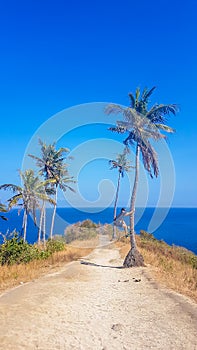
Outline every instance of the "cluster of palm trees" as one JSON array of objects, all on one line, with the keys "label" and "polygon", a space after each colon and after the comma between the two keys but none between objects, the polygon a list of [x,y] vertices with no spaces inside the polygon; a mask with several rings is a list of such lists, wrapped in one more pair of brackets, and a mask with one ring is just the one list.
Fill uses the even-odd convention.
[{"label": "cluster of palm trees", "polygon": [[[67,184],[74,182],[73,177],[70,176],[68,172],[68,167],[65,161],[65,154],[70,151],[66,148],[61,148],[56,151],[55,143],[48,145],[41,140],[39,142],[41,149],[41,158],[30,154],[29,156],[34,159],[38,168],[38,174],[35,174],[34,170],[30,169],[20,172],[20,176],[22,185],[20,186],[12,184],[4,184],[0,186],[0,189],[13,191],[13,196],[8,201],[8,211],[15,206],[19,208],[23,209],[23,215],[22,232],[24,241],[26,240],[28,215],[32,214],[34,223],[37,224],[36,210],[40,209],[40,221],[38,227],[38,243],[40,243],[42,238],[45,243],[46,235],[46,204],[47,202],[52,204],[54,208],[52,218],[50,232],[50,237],[52,240],[53,234],[54,224],[57,205],[58,193],[58,188],[64,191],[68,190],[75,191]],[[4,205],[1,204],[0,211],[5,211],[7,210]]]},{"label": "cluster of palm trees", "polygon": [[[125,146],[124,154],[129,153],[129,148],[135,146],[135,175],[132,193],[131,192],[130,209],[131,212],[130,217],[130,238],[131,248],[124,261],[124,267],[139,266],[143,266],[144,264],[143,258],[138,250],[135,237],[134,222],[134,218],[135,206],[139,176],[139,169],[140,155],[141,155],[143,164],[149,175],[153,178],[153,176],[157,177],[159,173],[158,159],[156,152],[151,144],[150,140],[152,139],[156,141],[166,138],[166,135],[162,134],[161,131],[169,133],[173,133],[176,131],[167,125],[166,124],[166,117],[171,114],[175,115],[178,110],[178,106],[175,104],[156,104],[148,110],[149,98],[155,89],[155,87],[149,90],[146,87],[141,93],[139,88],[136,89],[135,94],[129,93],[130,102],[130,106],[126,108],[116,104],[109,104],[105,109],[106,114],[122,114],[124,120],[116,121],[116,126],[110,128],[111,131],[127,135],[123,142]],[[117,201],[117,197],[116,197],[114,213],[116,211]],[[120,170],[121,168],[115,163],[111,162]],[[117,190],[119,190],[119,181],[118,183]]]},{"label": "cluster of palm trees", "polygon": [[[114,220],[116,217],[117,206],[120,186],[120,181],[126,172],[133,168],[135,172],[134,182],[130,202],[130,238],[131,248],[124,261],[124,267],[139,266],[143,266],[144,262],[142,256],[139,252],[136,243],[134,225],[135,227],[134,217],[137,191],[139,176],[139,168],[140,156],[145,169],[151,178],[159,176],[159,169],[157,155],[151,143],[151,140],[158,141],[167,137],[161,132],[173,133],[176,131],[166,124],[166,119],[171,114],[175,115],[179,107],[175,104],[156,104],[149,109],[148,106],[150,97],[154,91],[155,87],[149,90],[146,88],[141,92],[139,88],[136,89],[135,94],[129,93],[130,102],[130,106],[126,108],[116,104],[110,104],[105,108],[105,113],[109,115],[114,114],[122,114],[122,120],[116,121],[116,126],[111,127],[110,131],[127,135],[123,142],[124,146],[124,152],[117,155],[116,159],[110,161],[111,169],[118,169],[118,174],[117,187],[114,206]],[[69,150],[65,148],[56,149],[55,144],[46,144],[40,139],[41,156],[29,155],[35,162],[38,168],[38,175],[31,169],[25,171],[24,173],[20,172],[20,176],[22,181],[22,186],[7,184],[1,185],[0,189],[9,190],[13,191],[13,195],[8,201],[8,210],[17,205],[24,209],[22,229],[24,240],[26,240],[27,222],[28,215],[31,213],[36,224],[36,210],[40,209],[40,219],[38,233],[38,242],[45,241],[46,229],[46,203],[48,202],[52,204],[54,208],[51,223],[50,238],[53,237],[54,224],[57,206],[58,188],[64,191],[68,190],[75,191],[68,185],[75,180],[68,174],[68,167],[65,163],[65,157]],[[127,158],[130,151],[130,147],[135,147],[135,163],[132,167]],[[0,204],[0,212],[6,211],[5,205]],[[4,215],[0,215],[1,219],[5,219]],[[113,236],[115,236],[115,227],[114,225]]]}]

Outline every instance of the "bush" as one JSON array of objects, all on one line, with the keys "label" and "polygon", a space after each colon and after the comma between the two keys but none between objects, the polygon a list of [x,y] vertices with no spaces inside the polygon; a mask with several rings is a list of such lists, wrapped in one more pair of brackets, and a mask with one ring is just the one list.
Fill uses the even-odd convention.
[{"label": "bush", "polygon": [[0,247],[0,264],[2,265],[6,264],[10,265],[14,264],[27,263],[32,260],[38,258],[39,254],[39,252],[38,248],[33,245],[31,245],[26,242],[21,238],[19,238],[18,233],[14,231],[12,239],[5,239],[3,244]]},{"label": "bush", "polygon": [[84,220],[81,224],[80,222],[80,227],[85,228],[97,228],[98,225],[94,223],[94,222],[89,219]]},{"label": "bush", "polygon": [[18,233],[14,231],[10,239],[4,239],[4,243],[0,247],[0,265],[6,265],[4,264],[11,265],[16,264],[27,263],[33,260],[46,259],[50,256],[55,252],[64,250],[65,245],[62,241],[54,240],[48,240],[46,243],[46,249],[41,250],[35,243],[34,245],[24,242],[23,238],[19,237]]},{"label": "bush", "polygon": [[85,221],[74,224],[68,227],[67,228],[65,232],[65,239],[66,243],[69,243],[75,240],[80,240],[80,241],[84,240],[88,240],[96,237],[98,232],[97,231],[97,230],[99,226],[90,220],[85,220]]},{"label": "bush", "polygon": [[50,253],[51,254],[55,252],[62,251],[65,249],[65,245],[64,242],[63,242],[59,240],[53,240],[49,239],[46,243],[46,251]]}]

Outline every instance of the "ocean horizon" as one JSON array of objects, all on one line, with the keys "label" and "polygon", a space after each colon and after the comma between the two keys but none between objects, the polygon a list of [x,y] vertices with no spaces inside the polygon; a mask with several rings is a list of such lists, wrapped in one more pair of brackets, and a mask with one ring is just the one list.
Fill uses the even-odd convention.
[{"label": "ocean horizon", "polygon": [[[181,246],[192,251],[197,255],[197,208],[190,208],[176,207],[170,208],[165,219],[166,207],[157,208],[157,213],[154,207],[149,207],[145,208],[136,208],[135,215],[136,224],[134,229],[138,235],[142,229],[154,234],[153,235],[158,239],[162,240],[171,245]],[[54,234],[63,235],[65,230],[68,225],[88,219],[93,221],[98,224],[113,224],[113,207],[103,208],[77,208],[65,207],[63,208],[57,208],[57,212],[54,229]],[[23,213],[18,214],[18,209],[14,209],[5,215],[8,219],[8,221],[1,220],[0,225],[0,232],[4,235],[9,235],[15,228],[20,234],[21,230]],[[34,244],[37,240],[38,229],[34,224],[30,216],[28,219],[27,234],[27,241]],[[47,208],[46,232],[48,237],[50,230],[50,226],[53,208]],[[4,242],[2,234],[0,238],[0,243]],[[118,214],[122,208],[117,208],[117,212]],[[39,213],[37,213],[37,220],[39,223]],[[149,231],[150,226],[154,229]],[[128,216],[126,219],[128,224]]]}]

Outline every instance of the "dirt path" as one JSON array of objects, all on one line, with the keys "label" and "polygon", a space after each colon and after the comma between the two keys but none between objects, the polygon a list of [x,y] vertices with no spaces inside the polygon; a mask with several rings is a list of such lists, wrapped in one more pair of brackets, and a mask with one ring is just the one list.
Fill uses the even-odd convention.
[{"label": "dirt path", "polygon": [[183,349],[193,350],[197,349],[197,306],[188,299],[175,293],[160,289],[148,276],[148,268],[124,269],[111,267],[121,266],[118,250],[107,247],[96,249],[85,261],[91,264],[81,264],[80,261],[68,264],[55,273],[50,274],[35,281],[21,286],[2,295],[0,299],[0,349],[7,350],[29,349],[50,350],[124,350],[163,349],[170,350]]}]

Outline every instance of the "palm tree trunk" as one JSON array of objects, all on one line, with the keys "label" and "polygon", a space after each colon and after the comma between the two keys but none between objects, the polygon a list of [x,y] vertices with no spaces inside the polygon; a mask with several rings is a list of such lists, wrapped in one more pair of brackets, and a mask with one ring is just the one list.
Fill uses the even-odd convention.
[{"label": "palm tree trunk", "polygon": [[43,221],[44,211],[44,200],[42,206],[40,213],[40,220],[39,224],[38,237],[38,244],[40,244],[41,240],[42,225]]},{"label": "palm tree trunk", "polygon": [[[116,196],[115,195],[114,210],[113,216],[114,222],[117,215],[117,204],[119,192],[120,187],[120,183],[121,173],[119,172],[117,185]],[[113,240],[116,236],[116,227],[113,223],[113,229],[112,238]]]},{"label": "palm tree trunk", "polygon": [[139,179],[139,163],[140,149],[138,144],[136,148],[135,167],[135,176],[133,188],[131,197],[130,206],[130,211],[132,211],[132,213],[130,216],[130,238],[131,248],[136,248],[135,231],[134,227],[135,223],[134,221],[135,205],[136,200],[138,183]]},{"label": "palm tree trunk", "polygon": [[26,237],[27,223],[27,211],[25,208],[24,212],[23,223],[23,237],[24,243],[26,241]]},{"label": "palm tree trunk", "polygon": [[123,264],[125,268],[126,267],[139,266],[144,266],[144,261],[142,256],[138,251],[135,237],[135,233],[134,224],[135,226],[134,220],[135,204],[136,200],[138,183],[139,179],[139,169],[140,151],[140,147],[137,143],[136,149],[135,166],[135,176],[133,188],[131,197],[130,206],[130,211],[132,211],[132,213],[130,216],[130,238],[131,248],[126,257]]},{"label": "palm tree trunk", "polygon": [[46,209],[45,204],[44,202],[43,215],[43,242],[45,248],[46,236]]},{"label": "palm tree trunk", "polygon": [[52,218],[51,226],[50,235],[50,239],[52,239],[53,235],[53,231],[55,218],[57,205],[57,200],[58,190],[58,186],[56,185],[55,200],[54,208]]}]

